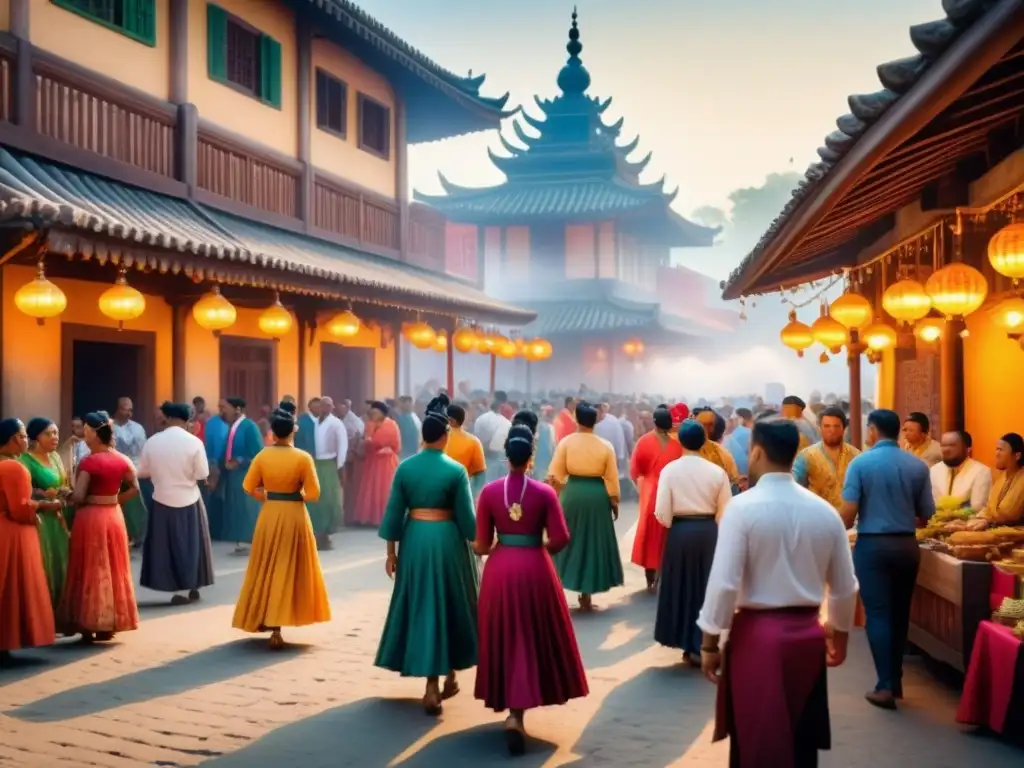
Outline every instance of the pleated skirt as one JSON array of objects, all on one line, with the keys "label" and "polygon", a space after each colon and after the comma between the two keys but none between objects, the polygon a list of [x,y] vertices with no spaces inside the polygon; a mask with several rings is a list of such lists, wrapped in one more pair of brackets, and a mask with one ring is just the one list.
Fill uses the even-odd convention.
[{"label": "pleated skirt", "polygon": [[38,534],[43,566],[46,576],[50,594],[52,611],[55,613],[60,604],[66,576],[69,552],[69,534],[61,514],[43,513],[39,516]]},{"label": "pleated skirt", "polygon": [[342,516],[342,491],[338,475],[336,459],[315,460],[315,466],[321,490],[319,499],[315,502],[306,504],[315,534],[319,536],[326,535],[335,530]]},{"label": "pleated skirt", "polygon": [[666,541],[662,562],[654,636],[656,641],[662,645],[699,655],[701,644],[701,632],[696,622],[704,599],[718,535],[717,522],[712,518],[682,518],[674,519]]},{"label": "pleated skirt", "polygon": [[553,558],[564,589],[587,594],[603,593],[624,583],[624,573],[611,511],[610,501],[602,478],[570,476],[560,498],[570,535],[570,544]]},{"label": "pleated skirt", "polygon": [[212,585],[214,581],[212,550],[208,522],[202,499],[184,508],[170,508],[154,500],[151,509],[149,530],[144,545],[140,585],[151,590],[165,592],[178,592],[196,590]]},{"label": "pleated skirt", "polygon": [[19,524],[0,513],[0,652],[51,645],[55,642],[54,615],[40,551],[40,541],[34,525]]}]

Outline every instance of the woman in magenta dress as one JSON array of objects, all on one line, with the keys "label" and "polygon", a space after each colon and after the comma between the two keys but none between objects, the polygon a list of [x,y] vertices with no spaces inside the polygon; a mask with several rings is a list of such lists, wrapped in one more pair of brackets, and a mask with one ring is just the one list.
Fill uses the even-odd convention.
[{"label": "woman in magenta dress", "polygon": [[[74,534],[71,538],[66,579],[58,614],[58,625],[62,630],[81,633],[84,641],[109,641],[115,633],[137,629],[139,621],[129,556],[128,536],[121,505],[140,493],[133,462],[113,449],[112,423],[107,413],[100,411],[85,416],[85,439],[91,453],[80,462],[71,499],[78,507],[75,517]],[[120,492],[124,484],[129,490]]]},{"label": "woman in magenta dress", "polygon": [[[511,710],[504,726],[509,749],[514,756],[525,750],[524,711],[535,707],[564,704],[571,699],[587,696],[588,686],[565,596],[550,556],[567,546],[570,535],[556,494],[550,486],[525,476],[534,450],[534,435],[528,426],[519,423],[510,429],[505,448],[511,474],[486,485],[478,501],[476,551],[481,556],[489,554],[481,581],[478,610],[479,659],[474,696],[496,712]],[[498,542],[492,548],[496,529]]]}]

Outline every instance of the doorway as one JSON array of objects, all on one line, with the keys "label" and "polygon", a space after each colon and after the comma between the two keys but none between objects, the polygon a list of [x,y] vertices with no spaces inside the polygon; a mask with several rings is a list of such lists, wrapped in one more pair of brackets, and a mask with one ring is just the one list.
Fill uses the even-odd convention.
[{"label": "doorway", "polygon": [[270,340],[221,335],[220,340],[220,398],[239,397],[246,401],[248,414],[253,418],[258,418],[263,409],[276,407],[276,348],[274,342]]},{"label": "doorway", "polygon": [[376,397],[374,371],[375,349],[366,347],[351,347],[329,342],[321,342],[321,395],[330,396],[336,404],[346,399],[352,400],[354,412],[361,414],[365,410],[364,403]]}]

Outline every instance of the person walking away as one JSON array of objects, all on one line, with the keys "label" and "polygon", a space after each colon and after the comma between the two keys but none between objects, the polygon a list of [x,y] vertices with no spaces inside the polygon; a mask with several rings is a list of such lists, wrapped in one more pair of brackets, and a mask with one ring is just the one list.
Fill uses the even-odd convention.
[{"label": "person walking away", "polygon": [[333,548],[330,535],[342,518],[343,495],[341,481],[348,452],[348,437],[343,423],[334,413],[334,402],[330,397],[324,396],[320,399],[319,415],[315,428],[315,464],[320,486],[320,498],[307,504],[319,550],[329,550]]},{"label": "person walking away", "polygon": [[396,422],[388,417],[390,407],[382,401],[373,401],[370,406],[363,445],[363,472],[358,485],[358,500],[355,513],[355,524],[380,527],[387,506],[399,460],[402,445],[400,431]]},{"label": "person walking away", "polygon": [[848,529],[856,524],[857,536],[853,555],[866,617],[866,631],[877,675],[876,686],[865,695],[868,702],[883,709],[896,709],[896,699],[902,698],[903,660],[909,626],[911,603],[919,567],[920,553],[915,536],[917,521],[928,521],[935,512],[928,467],[923,461],[899,448],[900,418],[894,411],[879,408],[868,415],[868,439],[872,447],[853,460],[848,467],[842,493],[843,504],[842,517]]},{"label": "person walking away", "polygon": [[[718,685],[714,741],[730,739],[730,766],[737,768],[811,768],[818,765],[818,751],[831,748],[826,669],[845,662],[858,589],[845,528],[832,506],[796,484],[790,472],[801,441],[797,426],[785,419],[765,419],[754,424],[748,465],[754,488],[731,499],[721,521],[706,597],[697,622],[702,631],[701,664],[704,674]],[[829,620],[824,626],[820,622],[820,610],[827,594]],[[723,653],[719,638],[728,630],[729,637]]]},{"label": "person walking away", "polygon": [[143,558],[140,585],[153,591],[173,593],[171,605],[183,605],[200,600],[200,590],[214,583],[213,558],[209,527],[198,486],[210,476],[205,446],[188,428],[191,412],[188,404],[166,402],[159,407],[168,425],[163,431],[149,439],[143,449],[138,466],[139,474],[150,479],[153,485],[153,501],[148,535],[143,547]]},{"label": "person walking away", "polygon": [[412,396],[404,395],[399,397],[395,413],[395,421],[399,429],[401,441],[400,459],[404,459],[417,453],[420,441],[421,421],[419,417],[414,411]]},{"label": "person walking away", "polygon": [[564,401],[564,407],[554,419],[555,440],[556,444],[569,435],[575,433],[577,426],[575,420],[576,397],[567,396]]},{"label": "person walking away", "polygon": [[478,614],[479,657],[474,696],[495,712],[511,711],[505,722],[506,745],[513,756],[525,752],[525,710],[561,704],[588,695],[588,686],[565,596],[550,555],[563,549],[569,543],[569,533],[558,499],[551,487],[527,476],[536,440],[528,425],[520,423],[511,427],[504,450],[511,472],[502,480],[492,482],[483,489],[478,506],[474,551],[480,556],[490,555],[481,581]]},{"label": "person walking away", "polygon": [[224,522],[223,487],[220,483],[220,468],[224,461],[228,436],[230,429],[227,419],[232,407],[223,398],[218,405],[218,413],[207,420],[204,430],[204,442],[210,474],[209,478],[201,487],[212,539],[219,541],[226,540],[224,536]]},{"label": "person walking away", "polygon": [[307,410],[298,416],[296,432],[294,438],[294,446],[315,457],[316,451],[315,434],[316,426],[320,416],[321,397],[314,397],[307,402]]},{"label": "person walking away", "polygon": [[694,419],[700,423],[705,431],[706,439],[700,453],[702,457],[727,471],[731,484],[737,492],[743,489],[747,484],[745,478],[741,477],[736,462],[727,449],[712,438],[717,429],[719,416],[712,408],[708,407],[694,408],[693,415]]},{"label": "person walking away", "polygon": [[660,569],[661,577],[654,634],[655,641],[664,646],[683,650],[683,662],[693,667],[700,667],[701,631],[697,624],[698,614],[703,603],[714,556],[719,522],[732,493],[728,475],[723,469],[701,457],[699,453],[708,437],[700,423],[690,420],[679,426],[678,439],[683,455],[665,467],[658,482],[654,513],[657,523],[669,530]]},{"label": "person walking away", "polygon": [[971,458],[972,442],[971,435],[963,429],[944,433],[940,442],[942,461],[930,467],[930,480],[933,497],[936,501],[947,498],[956,499],[960,504],[978,512],[985,510],[992,488],[992,472],[987,466]]},{"label": "person walking away", "polygon": [[[145,430],[142,425],[132,419],[133,413],[133,401],[128,397],[119,397],[113,420],[114,448],[133,462],[137,466],[140,455],[147,438]],[[145,538],[148,519],[147,495],[152,495],[147,480],[145,489],[140,483],[140,493],[133,496],[126,501],[123,511],[129,537],[130,546],[135,549],[140,548]]]},{"label": "person walking away", "polygon": [[486,464],[483,446],[477,437],[465,431],[463,427],[466,417],[466,411],[462,404],[456,403],[449,406],[447,410],[450,426],[445,454],[459,463],[465,468],[469,477],[474,499],[478,497],[484,485]]},{"label": "person walking away", "polygon": [[912,412],[903,423],[901,448],[923,460],[930,468],[943,460],[940,442],[933,439],[930,433],[930,420],[926,414],[919,412]]},{"label": "person walking away", "polygon": [[735,410],[733,415],[736,421],[735,427],[725,442],[725,446],[736,462],[738,472],[742,476],[748,476],[748,460],[753,414],[751,410],[741,406]]},{"label": "person walking away", "polygon": [[236,544],[233,555],[247,555],[252,540],[260,508],[259,502],[244,491],[243,482],[252,459],[265,447],[260,429],[246,414],[246,400],[238,397],[228,397],[227,421],[229,427],[218,484],[223,505],[224,524],[222,534],[223,538]]},{"label": "person walking away", "polygon": [[477,418],[474,425],[474,433],[484,447],[486,467],[486,478],[488,482],[498,479],[504,475],[506,470],[503,453],[501,449],[511,423],[501,412],[502,406],[507,402],[507,397],[504,392],[496,392],[488,410]]},{"label": "person walking away", "polygon": [[[444,454],[449,433],[448,397],[442,393],[428,404],[422,427],[423,450],[399,464],[378,535],[387,542],[386,573],[396,581],[374,665],[410,677],[426,677],[423,707],[429,715],[440,715],[443,701],[460,692],[455,672],[477,665],[477,595],[468,543],[475,539],[476,525],[468,476],[463,466]],[[443,690],[439,685],[440,676],[446,676]]]},{"label": "person walking away", "polygon": [[353,524],[358,496],[358,483],[361,473],[361,451],[365,429],[364,421],[352,410],[352,400],[344,399],[338,405],[337,414],[342,421],[346,431],[348,442],[348,454],[346,458],[342,479],[342,516],[341,525]]},{"label": "person walking away", "polygon": [[613,447],[593,432],[597,419],[597,410],[585,400],[576,404],[577,432],[563,439],[556,447],[549,472],[548,482],[560,492],[560,499],[570,533],[570,544],[555,556],[555,563],[564,588],[580,593],[579,606],[585,613],[593,610],[592,595],[602,593],[623,584],[624,577],[614,523],[618,519],[619,489],[618,467]]},{"label": "person walking away", "polygon": [[610,413],[611,409],[609,403],[605,402],[598,405],[598,421],[593,431],[596,435],[608,441],[612,446],[615,453],[620,482],[620,500],[631,500],[636,498],[632,482],[628,477],[628,470],[629,454],[626,441],[625,431],[620,420]]},{"label": "person walking away", "polygon": [[139,618],[135,595],[123,505],[139,493],[134,462],[114,448],[114,424],[105,410],[86,414],[84,435],[91,453],[81,461],[70,501],[77,506],[74,533],[70,541],[67,573],[56,623],[65,631],[81,634],[84,642],[111,640],[116,633],[138,629]]},{"label": "person walking away", "polygon": [[31,474],[18,459],[28,447],[26,428],[19,419],[7,418],[0,421],[0,668],[10,661],[11,651],[51,645],[56,641],[54,614],[37,526],[41,523],[38,515],[58,514],[63,505],[60,499],[33,499]]},{"label": "person walking away", "polygon": [[665,467],[683,455],[683,450],[673,430],[672,415],[667,405],[659,405],[653,412],[654,431],[645,434],[638,440],[631,460],[630,474],[638,489],[640,498],[638,522],[630,560],[644,569],[648,592],[655,595],[668,530],[654,516],[659,478]]},{"label": "person walking away", "polygon": [[537,435],[537,444],[534,459],[533,477],[542,479],[547,477],[556,442],[555,430],[552,423],[553,409],[552,405],[542,405]]}]

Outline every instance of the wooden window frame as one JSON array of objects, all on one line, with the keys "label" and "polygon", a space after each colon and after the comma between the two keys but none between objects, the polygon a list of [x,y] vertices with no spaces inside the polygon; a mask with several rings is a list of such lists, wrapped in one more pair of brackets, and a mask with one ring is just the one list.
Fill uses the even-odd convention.
[{"label": "wooden window frame", "polygon": [[[222,42],[224,49],[222,54],[224,70],[222,74],[213,73],[210,60],[212,53],[208,50],[207,74],[210,79],[241,94],[258,101],[266,106],[279,110],[283,109],[283,63],[281,59],[282,47],[279,41],[216,3],[207,3],[207,17],[209,25],[210,8],[216,8],[224,19],[224,38]],[[256,38],[256,57],[255,88],[251,89],[229,78],[228,73],[229,69],[227,48],[228,40],[228,29],[232,24]],[[266,67],[271,66],[265,59],[267,52],[265,44],[268,40],[276,47],[278,52],[277,72],[278,76],[276,102],[271,87],[265,94],[263,81]],[[208,26],[207,33],[207,46],[211,45],[210,38],[210,30]]]},{"label": "wooden window frame", "polygon": [[[348,103],[349,86],[346,82],[329,71],[317,66],[314,71],[314,99],[315,121],[317,129],[322,131],[342,140],[347,140],[347,133],[349,112]],[[319,85],[321,77],[325,78],[331,86],[335,84],[341,87],[342,93],[341,131],[337,130],[321,120],[320,107],[320,92]]]},{"label": "wooden window frame", "polygon": [[[390,151],[392,140],[392,109],[386,104],[363,93],[357,92],[358,148],[374,156],[384,160],[390,160]],[[383,151],[368,145],[364,141],[364,109],[367,103],[384,111],[385,117],[386,146]]]},{"label": "wooden window frame", "polygon": [[[156,0],[149,0],[153,22],[152,34],[143,34],[125,27],[119,26],[80,7],[72,0],[49,0],[52,4],[64,10],[86,19],[91,22],[111,30],[142,44],[155,48],[156,42],[157,8]],[[118,0],[123,7],[125,0]]]}]

